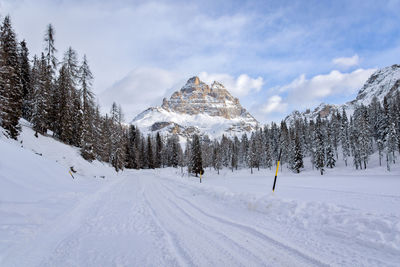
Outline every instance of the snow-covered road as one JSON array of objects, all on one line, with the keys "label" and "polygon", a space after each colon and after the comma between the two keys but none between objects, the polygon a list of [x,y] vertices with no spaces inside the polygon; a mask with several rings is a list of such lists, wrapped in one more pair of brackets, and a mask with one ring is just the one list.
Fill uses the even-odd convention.
[{"label": "snow-covered road", "polygon": [[[376,218],[348,208],[313,202],[300,202],[283,200],[279,196],[270,194],[258,197],[243,193],[239,194],[208,184],[206,178],[201,185],[195,178],[180,177],[178,170],[169,169],[161,171],[127,171],[77,201],[75,205],[56,219],[43,224],[37,231],[33,238],[17,244],[2,257],[1,266],[329,266],[395,266],[400,262],[399,245],[399,225],[395,220],[399,217]],[[383,235],[387,231],[388,236],[379,238],[382,243],[371,241],[374,235]],[[393,244],[389,244],[391,234]]]},{"label": "snow-covered road", "polygon": [[[400,266],[400,173],[398,169],[387,173],[377,166],[365,171],[349,171],[340,167],[321,177],[316,171],[309,170],[297,175],[285,170],[278,177],[277,191],[273,194],[271,190],[273,170],[262,170],[251,175],[248,170],[232,171],[225,169],[219,175],[207,169],[202,183],[196,178],[182,174],[180,169],[130,170],[117,174],[108,166],[97,162],[89,163],[80,158],[76,149],[59,143],[50,138],[32,139],[31,135],[25,135],[22,149],[18,143],[0,141],[0,148],[3,153],[0,163],[0,266]],[[78,171],[73,180],[68,173],[68,166],[73,166]]]}]

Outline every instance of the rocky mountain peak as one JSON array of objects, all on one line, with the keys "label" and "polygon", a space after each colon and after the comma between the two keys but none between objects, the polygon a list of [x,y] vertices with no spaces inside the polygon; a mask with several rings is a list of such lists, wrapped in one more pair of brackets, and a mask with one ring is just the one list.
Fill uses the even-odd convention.
[{"label": "rocky mountain peak", "polygon": [[[196,75],[188,80],[184,86],[178,91],[174,92],[169,99],[165,98],[163,99],[161,107],[151,108],[136,116],[132,123],[137,124],[140,128],[140,124],[144,125],[152,131],[157,131],[166,128],[172,128],[174,133],[179,132],[187,134],[195,132],[202,132],[196,127],[199,125],[207,125],[202,129],[208,130],[219,125],[218,127],[225,127],[224,132],[237,132],[250,131],[254,129],[258,123],[256,119],[244,108],[241,105],[238,99],[232,96],[222,83],[215,81],[210,86],[203,82]],[[213,120],[213,122],[199,121],[199,117],[206,120]],[[184,116],[188,121],[194,119],[190,123],[182,121]],[[161,121],[160,117],[164,118]],[[213,133],[207,132],[212,135]],[[184,124],[190,124],[190,126]]]},{"label": "rocky mountain peak", "polygon": [[179,113],[192,115],[201,114],[206,114],[210,116],[220,116],[229,119],[243,115],[251,117],[256,121],[240,104],[238,99],[232,96],[222,83],[214,81],[211,87],[202,81],[196,76],[189,79],[182,89],[173,93],[169,100],[163,99],[162,108]]},{"label": "rocky mountain peak", "polygon": [[226,90],[225,86],[222,84],[216,81],[214,81],[211,86],[212,89],[215,90]]},{"label": "rocky mountain peak", "polygon": [[203,93],[208,93],[210,90],[209,86],[203,82],[196,76],[190,78],[187,82],[181,89],[180,91],[184,94],[190,94],[194,92],[200,93],[205,92]]}]

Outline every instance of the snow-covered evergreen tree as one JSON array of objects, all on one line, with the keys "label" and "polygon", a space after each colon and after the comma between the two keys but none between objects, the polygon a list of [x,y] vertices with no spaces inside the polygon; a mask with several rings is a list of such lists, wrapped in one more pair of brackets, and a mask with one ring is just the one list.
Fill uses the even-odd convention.
[{"label": "snow-covered evergreen tree", "polygon": [[157,132],[156,137],[156,142],[155,146],[156,146],[155,152],[154,163],[154,167],[156,168],[160,168],[162,164],[163,160],[162,162],[163,143],[159,132]]},{"label": "snow-covered evergreen tree", "polygon": [[17,139],[21,129],[19,124],[19,120],[22,115],[23,93],[20,68],[18,57],[18,47],[15,33],[11,25],[11,21],[9,16],[6,16],[0,29],[0,111],[1,125],[12,139]]},{"label": "snow-covered evergreen tree", "polygon": [[44,134],[47,130],[47,121],[48,101],[48,93],[45,86],[46,78],[47,64],[45,60],[44,54],[42,53],[40,61],[35,55],[33,62],[32,75],[32,85],[34,93],[32,116],[31,120],[33,124],[33,129],[38,133]]},{"label": "snow-covered evergreen tree", "polygon": [[152,169],[154,169],[154,163],[153,152],[152,143],[152,139],[149,134],[147,137],[147,141],[146,158],[147,168]]},{"label": "snow-covered evergreen tree", "polygon": [[199,137],[197,134],[194,134],[193,137],[193,141],[191,149],[192,149],[191,154],[192,152],[191,163],[192,167],[191,172],[198,176],[198,174],[202,174],[204,172],[202,162],[201,147]]},{"label": "snow-covered evergreen tree", "polygon": [[342,113],[341,122],[340,133],[340,137],[342,148],[342,153],[344,162],[345,160],[345,164],[347,167],[347,160],[349,156],[350,158],[350,150],[349,135],[349,131],[348,118],[345,109],[343,109]]},{"label": "snow-covered evergreen tree", "polygon": [[217,140],[215,140],[213,146],[213,157],[212,155],[213,162],[213,166],[215,170],[217,170],[218,175],[220,170],[222,166],[222,158],[221,153],[220,146]]},{"label": "snow-covered evergreen tree", "polygon": [[325,146],[322,122],[320,116],[317,117],[315,132],[316,130],[316,142],[315,161],[315,167],[320,171],[321,175],[323,175],[325,170],[324,171],[325,163]]},{"label": "snow-covered evergreen tree", "polygon": [[300,173],[301,168],[304,168],[303,157],[302,147],[300,141],[299,133],[297,133],[294,140],[294,157],[293,166],[292,168],[295,172]]},{"label": "snow-covered evergreen tree", "polygon": [[388,133],[387,142],[386,147],[387,145],[387,157],[388,161],[392,161],[394,165],[396,157],[395,156],[395,151],[397,151],[398,143],[398,136],[396,132],[395,123],[393,122],[389,125],[388,129]]},{"label": "snow-covered evergreen tree", "polygon": [[92,84],[93,76],[91,72],[87,60],[85,55],[82,64],[79,70],[79,77],[80,89],[82,100],[82,112],[77,111],[82,114],[82,127],[81,134],[80,138],[81,152],[84,158],[91,160],[95,159],[94,148],[94,95],[91,89]]},{"label": "snow-covered evergreen tree", "polygon": [[18,57],[20,73],[22,89],[22,96],[23,100],[22,105],[22,117],[28,120],[31,120],[33,105],[34,92],[33,92],[31,80],[31,69],[29,57],[29,53],[25,39],[19,43]]}]

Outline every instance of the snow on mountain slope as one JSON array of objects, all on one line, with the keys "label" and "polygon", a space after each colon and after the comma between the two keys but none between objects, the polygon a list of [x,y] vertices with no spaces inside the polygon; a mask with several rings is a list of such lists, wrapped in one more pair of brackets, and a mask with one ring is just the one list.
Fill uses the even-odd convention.
[{"label": "snow on mountain slope", "polygon": [[[117,174],[108,166],[97,162],[89,163],[80,158],[78,149],[60,143],[49,137],[39,136],[37,140],[29,127],[23,125],[22,143],[0,137],[0,266],[257,266],[397,266],[400,260],[400,168],[396,164],[389,173],[382,167],[371,164],[371,168],[361,171],[346,168],[340,159],[337,168],[328,170],[323,177],[311,169],[308,158],[306,162],[306,170],[300,174],[295,174],[285,168],[279,174],[275,193],[270,192],[275,170],[261,170],[251,175],[248,170],[232,171],[225,169],[219,175],[207,169],[201,184],[195,177],[189,177],[179,169],[129,170]],[[67,173],[71,164],[78,170],[75,180]],[[97,178],[99,174],[106,175],[105,179]]]},{"label": "snow on mountain slope", "polygon": [[394,94],[400,87],[400,65],[396,65],[389,66],[379,70],[372,74],[370,78],[366,82],[359,92],[355,100],[350,102],[351,104],[356,105],[369,105],[371,102],[374,96],[377,97],[378,101],[383,101],[383,98],[388,94]]},{"label": "snow on mountain slope", "polygon": [[354,112],[356,106],[363,105],[367,106],[372,102],[373,97],[377,97],[378,101],[383,101],[383,99],[387,94],[394,95],[395,92],[400,91],[400,65],[395,64],[381,69],[372,74],[359,91],[355,100],[353,100],[341,105],[335,105],[322,103],[313,110],[309,109],[303,112],[294,111],[285,118],[286,123],[292,124],[296,119],[303,118],[309,120],[315,120],[319,114],[323,118],[329,118],[334,113],[341,112],[344,108],[349,116]]},{"label": "snow on mountain slope", "polygon": [[258,124],[257,120],[246,111],[240,104],[238,99],[233,97],[222,84],[215,82],[210,86],[200,81],[198,77],[193,77],[184,85],[180,91],[173,93],[169,100],[164,99],[161,107],[153,107],[146,110],[135,117],[131,123],[138,126],[143,132],[151,132],[160,131],[166,133],[174,133],[184,137],[190,136],[194,133],[201,134],[205,133],[212,137],[219,137],[223,134],[228,135],[237,135],[254,130]]}]

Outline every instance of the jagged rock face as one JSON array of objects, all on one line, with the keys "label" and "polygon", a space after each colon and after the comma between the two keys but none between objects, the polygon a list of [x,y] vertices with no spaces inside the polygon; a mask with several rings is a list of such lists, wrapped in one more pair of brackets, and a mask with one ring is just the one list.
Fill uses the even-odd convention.
[{"label": "jagged rock face", "polygon": [[395,65],[397,64],[381,69],[372,74],[371,76],[364,85],[359,92],[355,100],[350,103],[357,104],[361,104],[368,105],[371,101],[375,95],[379,101],[382,101],[385,95],[389,93],[392,94],[398,90],[400,86],[400,65]]},{"label": "jagged rock face", "polygon": [[304,112],[295,111],[285,118],[285,121],[290,124],[296,120],[301,118],[309,120],[315,120],[319,114],[323,118],[329,118],[334,112],[341,112],[344,108],[349,116],[351,115],[357,105],[369,105],[375,96],[381,102],[387,94],[394,95],[395,92],[400,91],[400,65],[392,65],[378,70],[370,76],[358,93],[356,99],[353,100],[342,105],[331,105],[322,103],[311,112],[308,110]]},{"label": "jagged rock face", "polygon": [[176,112],[190,115],[203,114],[207,114],[211,116],[219,116],[228,119],[243,115],[250,117],[251,116],[240,104],[238,99],[233,97],[225,88],[222,84],[215,82],[210,87],[199,79],[198,77],[192,77],[180,91],[174,92],[169,100],[165,99],[163,101],[162,108]]},{"label": "jagged rock face", "polygon": [[233,97],[221,83],[215,82],[210,86],[201,81],[198,77],[192,77],[187,82],[179,91],[173,93],[169,100],[164,97],[161,107],[154,107],[147,110],[136,116],[132,123],[145,130],[150,132],[159,131],[166,131],[169,133],[175,133],[181,136],[189,137],[195,133],[200,134],[204,133],[216,137],[225,134],[240,134],[244,132],[249,132],[257,128],[258,123],[256,119],[240,105],[239,100]]}]

